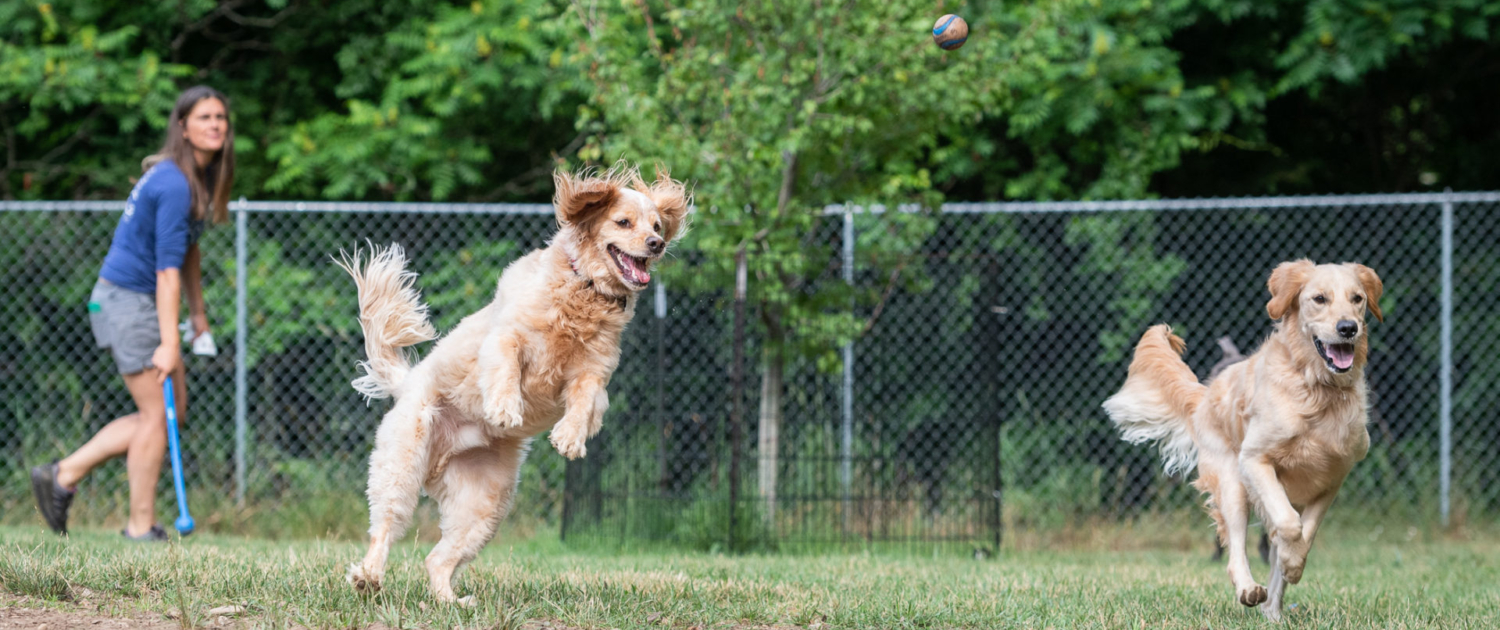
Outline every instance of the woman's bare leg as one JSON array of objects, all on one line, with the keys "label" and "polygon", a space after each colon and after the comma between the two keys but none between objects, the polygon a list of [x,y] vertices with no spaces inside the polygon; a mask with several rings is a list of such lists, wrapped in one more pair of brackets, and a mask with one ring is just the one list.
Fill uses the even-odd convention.
[{"label": "woman's bare leg", "polygon": [[[122,376],[139,411],[114,420],[103,428],[83,446],[59,462],[57,483],[70,490],[93,469],[108,460],[123,454],[127,456],[127,474],[130,490],[130,513],[126,529],[132,535],[144,535],[155,522],[155,507],[156,491],[166,444],[165,405],[161,390],[156,381],[157,373],[154,368],[142,372]],[[174,388],[180,424],[186,420],[187,396],[185,372],[180,369],[174,374]]]}]

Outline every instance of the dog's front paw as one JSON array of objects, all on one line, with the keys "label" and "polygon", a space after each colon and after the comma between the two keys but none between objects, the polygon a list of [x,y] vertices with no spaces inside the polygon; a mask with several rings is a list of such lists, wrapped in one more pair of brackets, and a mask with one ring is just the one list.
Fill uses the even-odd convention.
[{"label": "dog's front paw", "polygon": [[485,404],[485,418],[491,424],[499,428],[516,428],[522,426],[524,422],[524,412],[523,397],[518,393],[491,397]]},{"label": "dog's front paw", "polygon": [[349,566],[346,579],[353,587],[357,593],[368,595],[379,592],[381,585],[381,577],[368,571],[360,564],[356,563]]},{"label": "dog's front paw", "polygon": [[1259,584],[1251,583],[1249,586],[1238,589],[1238,601],[1243,605],[1247,607],[1253,607],[1265,602],[1269,598],[1265,588]]},{"label": "dog's front paw", "polygon": [[586,456],[586,448],[585,444],[587,437],[586,429],[578,427],[580,423],[563,421],[555,425],[551,431],[550,440],[557,452],[569,459],[577,459]]}]

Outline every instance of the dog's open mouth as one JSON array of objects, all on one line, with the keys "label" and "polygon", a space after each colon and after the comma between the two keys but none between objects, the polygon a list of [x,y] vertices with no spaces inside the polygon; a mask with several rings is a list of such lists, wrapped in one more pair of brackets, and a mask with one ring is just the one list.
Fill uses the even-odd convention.
[{"label": "dog's open mouth", "polygon": [[1320,355],[1331,370],[1337,373],[1347,372],[1351,368],[1354,361],[1355,347],[1353,343],[1325,343],[1319,339],[1315,339],[1315,344]]},{"label": "dog's open mouth", "polygon": [[644,258],[635,257],[625,253],[617,247],[612,244],[606,248],[619,269],[622,277],[627,283],[637,286],[645,286],[650,282],[651,276],[648,269],[649,261]]}]

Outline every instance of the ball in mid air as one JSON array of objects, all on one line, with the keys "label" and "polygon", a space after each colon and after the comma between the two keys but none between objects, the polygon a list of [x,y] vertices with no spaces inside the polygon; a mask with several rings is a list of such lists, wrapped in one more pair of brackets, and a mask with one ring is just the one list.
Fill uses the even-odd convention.
[{"label": "ball in mid air", "polygon": [[944,50],[952,51],[964,45],[968,37],[969,29],[964,19],[954,14],[947,14],[938,19],[932,30],[934,40],[937,45]]}]

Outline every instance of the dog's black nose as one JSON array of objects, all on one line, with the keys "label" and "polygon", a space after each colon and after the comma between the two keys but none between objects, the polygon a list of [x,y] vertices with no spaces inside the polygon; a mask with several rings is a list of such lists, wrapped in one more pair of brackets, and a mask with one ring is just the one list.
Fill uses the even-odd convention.
[{"label": "dog's black nose", "polygon": [[1340,320],[1336,325],[1336,329],[1339,335],[1344,338],[1353,338],[1358,332],[1358,324],[1354,320]]},{"label": "dog's black nose", "polygon": [[646,245],[649,251],[653,254],[661,254],[665,247],[665,242],[662,238],[655,236],[649,236],[646,241]]}]

